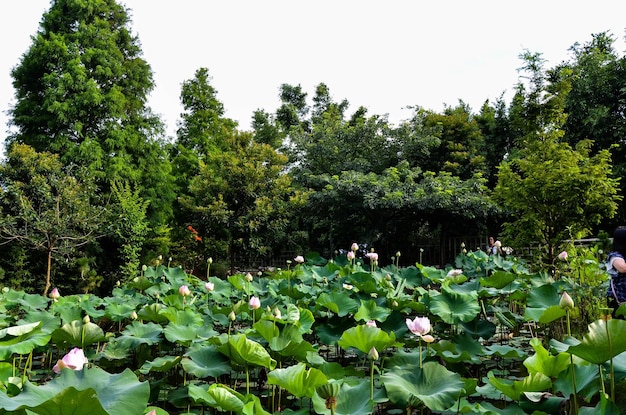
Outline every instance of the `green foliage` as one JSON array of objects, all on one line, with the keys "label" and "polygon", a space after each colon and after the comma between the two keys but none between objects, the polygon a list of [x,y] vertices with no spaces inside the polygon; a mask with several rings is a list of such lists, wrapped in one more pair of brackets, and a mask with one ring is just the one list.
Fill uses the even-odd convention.
[{"label": "green foliage", "polygon": [[115,219],[111,225],[112,233],[119,239],[121,246],[120,253],[123,264],[121,268],[122,275],[129,280],[137,276],[140,268],[140,256],[144,241],[150,229],[146,216],[146,212],[150,201],[142,199],[139,193],[139,189],[131,189],[129,183],[112,182],[111,191],[115,201],[114,206],[116,211],[114,214]]},{"label": "green foliage", "polygon": [[19,245],[30,251],[38,252],[46,261],[44,295],[51,286],[53,258],[65,256],[78,256],[79,249],[95,241],[106,219],[105,209],[94,203],[94,192],[93,183],[89,181],[89,176],[83,176],[69,169],[64,169],[57,156],[49,153],[38,153],[28,145],[14,144],[11,148],[8,161],[0,166],[0,186],[3,190],[0,205],[2,216],[0,220],[0,245],[10,243]]},{"label": "green foliage", "polygon": [[[149,65],[142,58],[138,39],[132,34],[129,15],[125,7],[112,0],[96,0],[89,2],[70,0],[53,1],[49,10],[43,15],[38,32],[32,38],[32,44],[12,71],[13,85],[16,90],[16,102],[11,111],[12,122],[16,129],[8,140],[9,147],[15,144],[25,144],[33,147],[36,151],[57,154],[63,166],[80,166],[86,170],[80,174],[80,181],[94,181],[98,188],[89,192],[103,197],[95,203],[102,206],[110,195],[111,182],[127,183],[139,192],[141,199],[150,201],[146,214],[152,231],[156,233],[171,219],[174,196],[170,165],[160,141],[163,133],[162,124],[146,105],[148,95],[153,87],[152,73]],[[118,265],[113,257],[119,248],[108,240],[105,250],[95,245],[89,256],[98,257],[98,266],[105,268]],[[137,255],[125,245],[124,260]],[[108,233],[102,225],[99,234]]]}]

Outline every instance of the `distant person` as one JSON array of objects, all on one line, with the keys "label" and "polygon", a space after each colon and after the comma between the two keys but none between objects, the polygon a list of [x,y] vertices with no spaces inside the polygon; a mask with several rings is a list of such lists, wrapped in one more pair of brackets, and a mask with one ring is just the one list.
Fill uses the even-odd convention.
[{"label": "distant person", "polygon": [[626,301],[626,263],[625,259],[626,253],[626,226],[619,226],[614,232],[612,249],[607,258],[606,269],[610,276],[610,280],[609,287],[607,291],[607,306],[613,309],[613,315],[618,307]]},{"label": "distant person", "polygon": [[500,241],[495,239],[493,236],[490,236],[488,240],[489,243],[488,252],[489,255],[502,254],[502,250],[501,247],[502,245]]}]

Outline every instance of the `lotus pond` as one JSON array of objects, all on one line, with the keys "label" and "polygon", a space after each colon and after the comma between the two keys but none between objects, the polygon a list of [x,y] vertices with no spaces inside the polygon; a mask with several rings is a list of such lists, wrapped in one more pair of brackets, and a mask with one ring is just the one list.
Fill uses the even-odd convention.
[{"label": "lotus pond", "polygon": [[441,269],[420,265],[398,267],[397,262],[383,267],[373,258],[354,259],[350,254],[329,261],[312,253],[277,270],[233,275],[223,279],[210,275],[200,278],[163,264],[145,268],[140,277],[115,287],[110,296],[53,294],[49,297],[3,288],[0,299],[0,413],[23,414],[246,414],[520,414],[619,414],[626,375],[626,320],[603,318],[602,304],[607,277],[594,255],[575,254],[550,272],[530,272],[524,262],[476,251],[458,256],[453,268]]}]

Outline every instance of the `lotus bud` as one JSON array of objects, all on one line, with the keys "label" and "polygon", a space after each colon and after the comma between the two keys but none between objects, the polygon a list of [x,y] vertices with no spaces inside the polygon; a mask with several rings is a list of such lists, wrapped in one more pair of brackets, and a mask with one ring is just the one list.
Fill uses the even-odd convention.
[{"label": "lotus bud", "polygon": [[145,265],[142,265],[142,271],[145,272],[146,272],[148,268],[147,265],[143,264]]},{"label": "lotus bud", "polygon": [[294,261],[301,264],[302,263],[305,261],[303,256],[299,255],[294,258]]},{"label": "lotus bud", "polygon": [[89,324],[90,323],[90,319],[89,315],[86,315],[83,319],[83,323],[85,324]]},{"label": "lotus bud", "polygon": [[136,320],[138,317],[137,313],[135,312],[137,311],[133,311],[130,316],[132,320]]},{"label": "lotus bud", "polygon": [[373,327],[377,327],[376,321],[374,320],[369,320],[368,322],[367,320],[366,326]]},{"label": "lotus bud", "polygon": [[253,281],[253,276],[248,272],[245,277],[246,281],[251,282]]},{"label": "lotus bud", "polygon": [[564,261],[566,261],[568,257],[568,255],[567,251],[562,251],[562,252],[558,254],[558,259]]},{"label": "lotus bud", "polygon": [[208,265],[209,264],[212,264],[213,262],[212,256],[211,258],[210,256],[207,260]]},{"label": "lotus bud", "polygon": [[260,300],[258,297],[252,296],[249,301],[249,307],[253,310],[260,308],[261,304]]},{"label": "lotus bud", "polygon": [[573,309],[575,305],[573,300],[570,295],[566,292],[563,292],[563,293],[560,299],[559,305],[562,309],[569,310]]},{"label": "lotus bud", "polygon": [[182,285],[179,289],[179,293],[184,297],[188,296],[192,293],[191,292],[187,285]]},{"label": "lotus bud", "polygon": [[368,355],[372,360],[378,360],[379,358],[379,354],[376,349],[375,347],[372,347],[369,352]]},{"label": "lotus bud", "polygon": [[354,260],[355,256],[355,253],[353,251],[349,251],[347,254],[347,259],[350,261]]},{"label": "lotus bud", "polygon": [[55,288],[57,287],[53,288],[49,295],[49,296],[53,301],[57,301],[60,297],[60,293],[58,289],[59,288]]},{"label": "lotus bud", "polygon": [[354,252],[358,251],[359,247],[357,243],[356,242],[351,245],[351,251]]},{"label": "lotus bud", "polygon": [[215,288],[214,283],[210,282],[206,282],[205,285],[205,289],[209,292],[215,291],[214,290]]},{"label": "lotus bud", "polygon": [[235,321],[236,320],[236,316],[234,312],[235,311],[231,311],[228,316],[231,321]]},{"label": "lotus bud", "polygon": [[398,303],[395,299],[392,303],[392,307],[397,308],[399,304]]},{"label": "lotus bud", "polygon": [[280,310],[276,306],[274,309],[274,315],[277,319],[281,319],[282,318],[282,314]]}]

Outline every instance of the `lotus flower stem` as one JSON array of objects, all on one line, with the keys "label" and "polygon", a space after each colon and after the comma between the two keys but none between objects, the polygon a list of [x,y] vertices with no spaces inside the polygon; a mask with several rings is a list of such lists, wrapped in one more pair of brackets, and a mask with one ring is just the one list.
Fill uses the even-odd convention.
[{"label": "lotus flower stem", "polygon": [[375,360],[371,359],[370,366],[370,400],[374,401],[373,400],[374,396],[374,361]]}]

